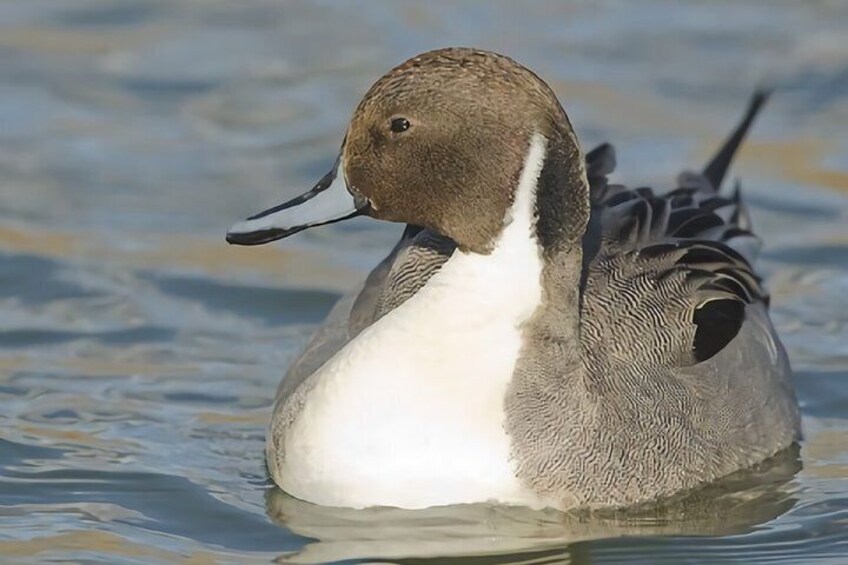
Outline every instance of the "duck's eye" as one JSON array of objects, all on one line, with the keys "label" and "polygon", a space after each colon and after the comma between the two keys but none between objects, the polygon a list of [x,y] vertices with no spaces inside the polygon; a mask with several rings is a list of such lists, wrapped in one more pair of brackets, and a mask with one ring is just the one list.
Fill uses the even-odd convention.
[{"label": "duck's eye", "polygon": [[400,117],[391,120],[390,128],[392,132],[396,133],[400,133],[404,132],[411,127],[410,123],[406,118]]}]

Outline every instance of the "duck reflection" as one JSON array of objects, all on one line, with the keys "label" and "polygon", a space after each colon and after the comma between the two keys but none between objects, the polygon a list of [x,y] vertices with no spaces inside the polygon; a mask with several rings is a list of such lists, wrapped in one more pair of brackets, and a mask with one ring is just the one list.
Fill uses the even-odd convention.
[{"label": "duck reflection", "polygon": [[[745,533],[786,513],[795,503],[793,477],[801,468],[798,447],[793,446],[757,467],[734,475],[690,494],[665,501],[626,510],[565,513],[553,510],[537,511],[527,508],[476,504],[438,507],[416,510],[389,508],[354,509],[321,507],[291,497],[276,487],[266,492],[266,512],[273,521],[299,535],[311,539],[299,552],[279,557],[281,563],[323,563],[352,559],[389,560],[393,563],[416,563],[432,560],[442,563],[449,558],[451,563],[496,564],[592,563],[591,552],[585,541],[624,537],[687,536],[724,536]],[[688,548],[696,553],[698,544],[689,544]]]}]

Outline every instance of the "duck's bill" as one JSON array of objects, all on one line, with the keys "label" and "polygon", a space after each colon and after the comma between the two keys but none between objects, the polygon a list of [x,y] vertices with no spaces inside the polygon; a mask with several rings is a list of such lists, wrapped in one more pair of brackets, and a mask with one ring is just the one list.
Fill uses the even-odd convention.
[{"label": "duck's bill", "polygon": [[227,233],[226,239],[230,244],[245,245],[259,245],[283,238],[312,227],[334,223],[367,213],[368,203],[365,198],[351,194],[346,185],[343,164],[340,157],[332,171],[326,175],[309,191],[284,203],[264,211],[232,226]]}]

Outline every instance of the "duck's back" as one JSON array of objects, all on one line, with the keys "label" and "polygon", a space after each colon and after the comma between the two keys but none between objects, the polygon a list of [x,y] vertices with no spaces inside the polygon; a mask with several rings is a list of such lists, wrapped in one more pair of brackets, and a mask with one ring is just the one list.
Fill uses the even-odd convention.
[{"label": "duck's back", "polygon": [[586,244],[586,253],[593,253],[584,263],[578,358],[557,340],[555,324],[530,325],[526,330],[526,354],[518,363],[507,404],[507,429],[513,441],[513,459],[524,482],[542,496],[572,506],[625,506],[673,494],[749,467],[786,448],[800,437],[800,419],[792,385],[789,361],[768,316],[768,295],[751,265],[759,246],[740,198],[719,196],[705,175],[687,175],[689,185],[658,197],[649,189],[630,190],[622,186],[601,187],[595,194],[595,240]]},{"label": "duck's back", "polygon": [[[676,493],[753,465],[786,448],[800,437],[800,418],[792,385],[788,359],[768,316],[768,295],[752,266],[760,247],[738,189],[730,198],[717,192],[734,152],[764,98],[756,96],[743,121],[702,174],[681,174],[680,187],[660,196],[649,189],[607,184],[600,174],[592,184],[593,218],[584,243],[584,262],[577,352],[559,340],[557,324],[540,320],[526,328],[527,351],[517,366],[507,403],[507,429],[513,441],[513,457],[520,475],[535,492],[568,505],[624,506]],[[610,148],[600,148],[608,154],[602,159],[589,153],[589,163],[607,163],[596,173],[610,172],[614,160]]]}]

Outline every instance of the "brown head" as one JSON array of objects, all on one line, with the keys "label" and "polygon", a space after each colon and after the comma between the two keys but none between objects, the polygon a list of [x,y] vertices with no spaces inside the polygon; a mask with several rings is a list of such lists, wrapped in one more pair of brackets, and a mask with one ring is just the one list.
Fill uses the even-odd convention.
[{"label": "brown head", "polygon": [[[247,244],[264,243],[309,227],[364,214],[375,218],[423,226],[452,239],[463,249],[486,254],[503,227],[534,133],[547,138],[544,166],[537,186],[538,233],[541,243],[565,243],[582,235],[588,213],[588,194],[579,147],[567,118],[551,89],[532,72],[507,57],[476,49],[450,48],[421,54],[393,69],[371,87],[353,114],[336,167],[309,193],[234,226],[228,235],[229,242]],[[347,206],[333,208],[329,192],[346,192]]]}]

